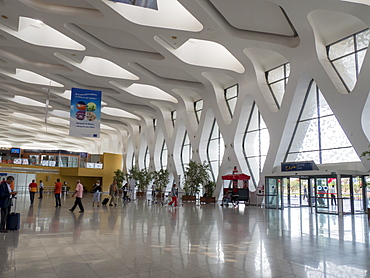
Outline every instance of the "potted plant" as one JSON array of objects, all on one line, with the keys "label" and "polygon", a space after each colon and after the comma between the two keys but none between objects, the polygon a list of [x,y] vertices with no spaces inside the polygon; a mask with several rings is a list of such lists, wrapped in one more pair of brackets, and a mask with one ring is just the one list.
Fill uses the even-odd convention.
[{"label": "potted plant", "polygon": [[190,201],[195,202],[196,198],[196,194],[199,193],[201,187],[205,187],[203,186],[210,180],[209,171],[209,166],[206,162],[200,163],[198,163],[194,161],[190,161],[188,166],[186,168],[184,175],[185,179],[184,182],[184,186],[185,196],[181,197],[183,201]]},{"label": "potted plant", "polygon": [[152,172],[150,172],[146,169],[145,168],[143,169],[137,173],[138,189],[136,196],[140,197],[144,196],[147,189],[152,179]]},{"label": "potted plant", "polygon": [[208,181],[204,186],[204,192],[205,192],[204,196],[200,197],[200,203],[216,203],[216,199],[213,195],[214,192],[216,187],[216,183],[214,181],[210,180],[208,180]]},{"label": "potted plant", "polygon": [[169,176],[169,171],[166,169],[160,169],[159,171],[155,171],[153,174],[153,180],[156,187],[156,191],[158,192],[157,197],[163,198],[164,196],[164,191],[170,181]]},{"label": "potted plant", "polygon": [[115,179],[117,183],[118,193],[120,197],[122,194],[122,184],[125,179],[125,175],[123,171],[120,169],[116,169],[118,170],[114,171],[114,181]]}]

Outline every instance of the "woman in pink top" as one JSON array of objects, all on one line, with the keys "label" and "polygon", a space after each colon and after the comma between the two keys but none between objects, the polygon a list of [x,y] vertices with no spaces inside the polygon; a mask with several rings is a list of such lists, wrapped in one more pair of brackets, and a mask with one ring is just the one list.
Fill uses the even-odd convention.
[{"label": "woman in pink top", "polygon": [[75,202],[73,206],[69,211],[73,212],[74,210],[77,206],[78,205],[80,209],[79,213],[84,213],[84,208],[82,204],[83,190],[83,186],[80,182],[80,180],[76,180],[76,189],[72,196],[73,198],[74,196],[76,197]]}]

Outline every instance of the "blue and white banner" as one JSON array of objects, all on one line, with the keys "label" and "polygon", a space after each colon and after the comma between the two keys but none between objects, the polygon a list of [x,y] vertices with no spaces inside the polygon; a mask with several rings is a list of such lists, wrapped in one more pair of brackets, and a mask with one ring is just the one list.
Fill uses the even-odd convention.
[{"label": "blue and white banner", "polygon": [[101,103],[101,97],[102,91],[88,90],[76,88],[72,88],[71,94],[70,113],[70,126],[69,135],[79,137],[92,137],[99,138],[100,136]]}]

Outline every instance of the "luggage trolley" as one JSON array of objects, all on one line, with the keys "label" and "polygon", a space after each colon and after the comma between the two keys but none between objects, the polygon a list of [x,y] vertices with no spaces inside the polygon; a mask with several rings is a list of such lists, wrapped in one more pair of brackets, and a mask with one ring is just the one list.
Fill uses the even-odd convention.
[{"label": "luggage trolley", "polygon": [[222,176],[222,180],[225,181],[232,181],[232,183],[230,183],[228,187],[224,187],[223,190],[223,195],[221,207],[222,205],[228,206],[230,202],[231,203],[232,203],[234,207],[238,206],[239,202],[244,202],[245,205],[250,205],[249,190],[248,184],[249,185],[250,176],[249,176],[245,174],[239,174],[233,173],[235,174],[231,174]]}]

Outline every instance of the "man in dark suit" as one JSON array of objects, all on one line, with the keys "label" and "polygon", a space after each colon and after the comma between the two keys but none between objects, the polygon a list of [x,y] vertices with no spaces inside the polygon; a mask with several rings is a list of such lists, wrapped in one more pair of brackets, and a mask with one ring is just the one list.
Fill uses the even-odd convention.
[{"label": "man in dark suit", "polygon": [[16,191],[12,191],[11,187],[11,183],[15,180],[13,176],[8,176],[6,181],[1,182],[0,185],[0,203],[1,213],[0,232],[2,233],[6,233],[7,231],[5,228],[6,221],[10,211],[11,203],[12,199],[17,193]]}]

